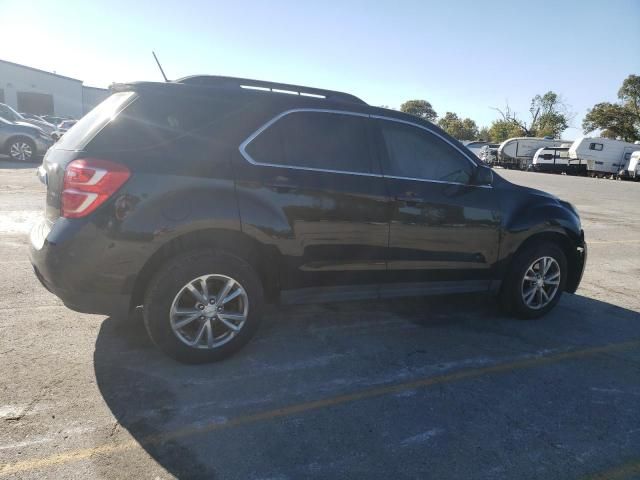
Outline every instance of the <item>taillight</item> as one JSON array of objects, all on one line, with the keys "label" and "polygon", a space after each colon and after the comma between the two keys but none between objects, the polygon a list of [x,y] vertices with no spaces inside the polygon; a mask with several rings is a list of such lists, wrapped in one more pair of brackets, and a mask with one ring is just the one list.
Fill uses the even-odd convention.
[{"label": "taillight", "polygon": [[61,216],[68,218],[76,218],[83,217],[94,211],[117,191],[130,177],[130,172],[128,168],[120,164],[106,160],[94,159],[77,159],[67,165],[65,172],[61,197]]}]

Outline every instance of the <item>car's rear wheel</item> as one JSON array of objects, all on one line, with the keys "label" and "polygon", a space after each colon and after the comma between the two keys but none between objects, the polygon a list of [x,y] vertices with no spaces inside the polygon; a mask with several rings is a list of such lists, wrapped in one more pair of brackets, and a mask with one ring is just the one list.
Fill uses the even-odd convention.
[{"label": "car's rear wheel", "polygon": [[36,149],[35,145],[33,141],[27,138],[20,137],[10,141],[8,145],[7,152],[11,159],[15,161],[19,161],[28,162],[32,160],[35,156]]},{"label": "car's rear wheel", "polygon": [[555,307],[564,291],[567,275],[567,261],[564,252],[558,245],[548,242],[529,245],[516,255],[504,283],[501,295],[503,306],[509,311],[522,318],[537,318],[545,314]]},{"label": "car's rear wheel", "polygon": [[206,251],[199,251],[175,258],[160,269],[150,283],[145,296],[143,312],[145,325],[152,340],[160,349],[178,361],[189,363],[202,363],[220,360],[229,356],[247,343],[256,331],[261,316],[263,301],[263,289],[258,275],[247,262],[229,253]]}]

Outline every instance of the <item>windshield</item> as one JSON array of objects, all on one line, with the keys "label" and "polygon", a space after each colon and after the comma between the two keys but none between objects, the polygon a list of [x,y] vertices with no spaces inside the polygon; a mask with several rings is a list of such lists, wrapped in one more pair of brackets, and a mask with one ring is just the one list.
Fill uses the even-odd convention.
[{"label": "windshield", "polygon": [[14,110],[9,106],[5,104],[0,104],[0,116],[5,119],[13,122],[25,120],[24,117]]}]

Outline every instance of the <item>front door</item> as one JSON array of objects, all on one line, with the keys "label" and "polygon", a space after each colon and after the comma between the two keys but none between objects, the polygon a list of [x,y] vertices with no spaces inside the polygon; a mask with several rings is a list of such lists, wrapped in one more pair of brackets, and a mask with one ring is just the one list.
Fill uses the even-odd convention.
[{"label": "front door", "polygon": [[435,290],[472,291],[487,289],[498,256],[500,235],[500,216],[497,196],[491,186],[473,186],[470,181],[476,166],[466,152],[428,126],[390,119],[377,118],[377,137],[382,154],[381,165],[389,194],[392,200],[388,265],[391,281],[404,283],[430,282]]}]

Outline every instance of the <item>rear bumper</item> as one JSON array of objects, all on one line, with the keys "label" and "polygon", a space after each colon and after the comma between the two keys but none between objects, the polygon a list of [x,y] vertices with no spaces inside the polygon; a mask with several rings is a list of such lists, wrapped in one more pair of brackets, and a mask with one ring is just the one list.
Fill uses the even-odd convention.
[{"label": "rear bumper", "polygon": [[67,290],[56,287],[55,283],[47,279],[32,261],[32,265],[36,276],[42,285],[49,291],[61,299],[65,306],[70,309],[80,313],[99,314],[117,317],[122,317],[128,315],[129,309],[129,296],[123,295],[102,294],[82,292],[71,290]]},{"label": "rear bumper", "polygon": [[51,243],[47,238],[51,230],[44,220],[33,228],[30,237],[29,255],[36,277],[45,288],[62,300],[66,307],[78,312],[114,316],[123,316],[128,314],[130,299],[130,295],[122,292],[124,285],[116,285],[110,282],[104,282],[106,289],[99,288],[100,281],[96,282],[90,273],[88,258],[78,258],[78,249],[74,248],[74,242]]}]

